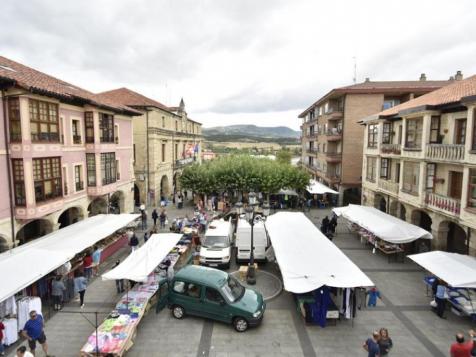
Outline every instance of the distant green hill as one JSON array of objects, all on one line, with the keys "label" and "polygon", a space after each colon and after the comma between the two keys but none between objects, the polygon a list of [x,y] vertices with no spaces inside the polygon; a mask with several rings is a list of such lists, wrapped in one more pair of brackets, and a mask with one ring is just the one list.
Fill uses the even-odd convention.
[{"label": "distant green hill", "polygon": [[208,140],[217,141],[255,141],[259,140],[268,141],[284,141],[297,142],[300,136],[300,132],[284,126],[270,127],[262,127],[254,125],[231,125],[229,126],[222,126],[202,129],[203,136]]}]

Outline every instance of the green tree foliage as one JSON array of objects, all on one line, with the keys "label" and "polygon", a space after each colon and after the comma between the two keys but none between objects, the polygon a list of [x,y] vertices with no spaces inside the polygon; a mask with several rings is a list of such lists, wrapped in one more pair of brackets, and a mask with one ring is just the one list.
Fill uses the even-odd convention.
[{"label": "green tree foliage", "polygon": [[287,164],[291,164],[292,154],[292,153],[290,150],[286,149],[282,149],[276,153],[276,160],[280,163]]},{"label": "green tree foliage", "polygon": [[204,194],[210,194],[214,192],[220,193],[237,191],[242,192],[248,192],[253,191],[268,194],[276,193],[281,189],[304,189],[309,183],[310,178],[308,174],[300,169],[284,163],[263,158],[257,158],[247,155],[231,155],[222,157],[200,164],[195,164],[184,169],[180,178],[181,185],[184,189],[191,190],[197,193]]}]

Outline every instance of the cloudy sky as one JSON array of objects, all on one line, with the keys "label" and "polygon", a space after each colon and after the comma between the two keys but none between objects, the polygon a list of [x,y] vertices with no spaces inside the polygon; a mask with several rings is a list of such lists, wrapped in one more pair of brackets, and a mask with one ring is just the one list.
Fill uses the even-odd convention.
[{"label": "cloudy sky", "polygon": [[207,126],[249,123],[265,126],[285,125],[298,130],[300,123],[296,115],[332,88],[353,83],[353,56],[357,62],[357,80],[394,80],[417,79],[423,71],[429,79],[446,79],[460,69],[465,75],[476,74],[476,7],[474,1],[404,0],[397,1],[239,0],[85,0],[78,1],[49,0],[2,0],[0,10],[0,54],[92,91],[97,92],[124,86],[172,106],[184,97],[189,115]]}]

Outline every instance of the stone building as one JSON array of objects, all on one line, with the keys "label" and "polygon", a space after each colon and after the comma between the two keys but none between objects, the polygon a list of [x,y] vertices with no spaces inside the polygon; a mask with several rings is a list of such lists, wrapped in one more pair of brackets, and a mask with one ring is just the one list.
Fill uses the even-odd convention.
[{"label": "stone building", "polygon": [[476,75],[464,80],[459,71],[452,84],[435,91],[366,118],[362,122],[365,128],[364,145],[363,189],[362,196],[363,204],[376,207],[383,211],[420,226],[433,234],[432,248],[476,256]]}]

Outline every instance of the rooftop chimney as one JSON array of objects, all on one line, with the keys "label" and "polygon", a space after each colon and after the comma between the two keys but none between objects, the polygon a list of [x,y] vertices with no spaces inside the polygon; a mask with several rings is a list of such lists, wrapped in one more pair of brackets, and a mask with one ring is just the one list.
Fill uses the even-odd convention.
[{"label": "rooftop chimney", "polygon": [[426,75],[425,73],[421,73],[420,79],[418,80],[422,81],[426,81],[427,80]]},{"label": "rooftop chimney", "polygon": [[463,79],[463,75],[461,71],[459,69],[456,73],[455,78],[455,80],[459,81]]},{"label": "rooftop chimney", "polygon": [[368,77],[366,77],[365,80],[366,83],[370,82],[370,78]]},{"label": "rooftop chimney", "polygon": [[450,76],[449,79],[449,81],[454,81],[455,80],[454,76]]}]

